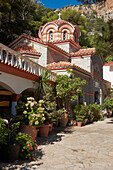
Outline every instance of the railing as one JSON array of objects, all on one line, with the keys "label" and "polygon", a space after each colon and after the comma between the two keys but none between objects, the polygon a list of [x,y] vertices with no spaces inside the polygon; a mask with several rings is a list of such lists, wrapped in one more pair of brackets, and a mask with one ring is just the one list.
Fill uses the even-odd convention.
[{"label": "railing", "polygon": [[[8,63],[12,65],[23,69],[38,75],[41,76],[44,72],[46,68],[42,66],[28,58],[24,56],[23,56],[19,53],[18,53],[10,48],[9,48],[6,46],[0,43],[0,60],[4,62],[4,63]],[[50,80],[54,81],[55,77],[53,73],[51,71],[50,76]]]}]

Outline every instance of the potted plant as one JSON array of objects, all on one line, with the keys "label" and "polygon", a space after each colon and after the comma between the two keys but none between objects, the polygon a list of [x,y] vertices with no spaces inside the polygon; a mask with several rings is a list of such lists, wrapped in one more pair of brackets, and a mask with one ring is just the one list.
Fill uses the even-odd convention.
[{"label": "potted plant", "polygon": [[83,125],[86,125],[88,121],[89,107],[84,105],[81,105],[79,113],[81,116],[82,114],[84,118],[83,119]]},{"label": "potted plant", "polygon": [[57,75],[56,78],[56,94],[59,106],[59,108],[63,108],[68,111],[70,111],[66,108],[70,108],[70,101],[73,101],[78,100],[78,95],[82,94],[82,85],[83,87],[86,83],[86,81],[84,80],[79,79],[81,78],[76,78],[74,74],[74,72],[69,69],[67,69],[67,75]]},{"label": "potted plant", "polygon": [[73,120],[72,123],[73,126],[76,126],[76,120]]},{"label": "potted plant", "polygon": [[[1,147],[2,145],[1,149],[2,155],[1,159],[3,162],[14,161],[19,158],[19,151],[20,147],[16,142],[16,137],[18,133],[20,122],[14,122],[13,118],[12,120],[11,118],[10,121],[9,121],[5,119],[5,122],[4,120],[0,119],[0,123],[1,125],[0,127],[1,135],[3,135],[1,138]],[[3,120],[4,122],[6,125],[6,127],[3,123]],[[4,135],[1,133],[4,131]],[[3,129],[4,127],[4,130]],[[2,143],[3,142],[5,143]]]},{"label": "potted plant", "polygon": [[93,104],[89,104],[88,108],[89,106],[89,119],[93,119],[89,121],[92,121],[90,122],[94,121],[98,121],[100,117],[100,105],[99,105],[95,103]]},{"label": "potted plant", "polygon": [[79,115],[78,115],[76,120],[77,122],[77,126],[80,127],[82,126],[83,120],[83,116]]},{"label": "potted plant", "polygon": [[94,117],[93,113],[90,113],[89,116],[89,122],[92,123],[94,118]]},{"label": "potted plant", "polygon": [[44,119],[45,121],[44,113],[43,100],[41,100],[37,103],[33,97],[29,97],[28,99],[27,97],[27,102],[24,106],[24,110],[22,115],[21,117],[21,121],[22,125],[20,131],[21,132],[28,134],[31,136],[33,141],[34,141],[37,135],[37,131],[39,130],[37,130],[42,124],[43,126]]},{"label": "potted plant", "polygon": [[82,126],[83,120],[85,116],[84,115],[83,109],[81,109],[82,107],[82,105],[76,105],[74,111],[76,119],[77,124],[80,128]]},{"label": "potted plant", "polygon": [[62,118],[60,120],[60,126],[62,127],[66,127],[66,126],[68,122],[68,114],[66,110],[64,109],[62,116]]},{"label": "potted plant", "polygon": [[38,149],[38,145],[34,142],[28,134],[26,134],[19,132],[17,136],[16,137],[16,142],[20,147],[19,158],[23,160],[24,159],[29,159],[30,160],[36,158],[37,154],[33,152]]},{"label": "potted plant", "polygon": [[106,97],[102,106],[102,108],[107,110],[107,117],[111,117],[113,108],[113,97]]}]

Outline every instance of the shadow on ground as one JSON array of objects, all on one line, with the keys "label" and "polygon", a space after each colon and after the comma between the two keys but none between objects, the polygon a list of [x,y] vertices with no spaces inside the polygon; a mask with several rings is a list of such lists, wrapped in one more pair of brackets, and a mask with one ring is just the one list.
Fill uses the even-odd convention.
[{"label": "shadow on ground", "polygon": [[110,119],[108,123],[107,121],[107,124],[113,124],[113,119]]},{"label": "shadow on ground", "polygon": [[69,126],[67,127],[54,127],[52,132],[49,133],[48,137],[43,138],[45,137],[39,137],[38,135],[37,140],[38,145],[41,145],[54,144],[54,142],[58,142],[61,141],[63,136],[65,136],[65,134],[69,134],[73,133],[74,130]]},{"label": "shadow on ground", "polygon": [[[24,161],[18,160],[14,162],[4,163],[0,162],[0,170],[6,170],[6,168],[9,170],[16,170],[14,169],[25,170],[30,169],[32,167],[33,169],[33,165],[35,170],[36,168],[35,167],[39,166],[44,163],[41,162],[41,159],[44,154],[41,149],[38,149],[38,150],[34,152],[37,154],[37,158],[33,160],[29,161],[31,160],[22,160]],[[36,161],[37,159],[37,163]]]}]

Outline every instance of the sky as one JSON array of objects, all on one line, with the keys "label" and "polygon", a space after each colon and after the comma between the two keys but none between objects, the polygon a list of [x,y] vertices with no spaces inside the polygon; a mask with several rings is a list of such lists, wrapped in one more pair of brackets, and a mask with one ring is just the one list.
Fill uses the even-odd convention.
[{"label": "sky", "polygon": [[43,3],[45,7],[53,9],[55,8],[55,9],[63,7],[69,5],[78,5],[81,3],[76,0],[41,0],[42,4]]}]

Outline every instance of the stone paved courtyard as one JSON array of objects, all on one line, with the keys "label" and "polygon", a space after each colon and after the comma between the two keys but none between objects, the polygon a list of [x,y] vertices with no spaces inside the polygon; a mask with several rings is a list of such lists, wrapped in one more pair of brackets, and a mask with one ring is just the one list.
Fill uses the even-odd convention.
[{"label": "stone paved courtyard", "polygon": [[39,145],[39,152],[40,158],[38,158],[38,160],[30,162],[16,162],[13,164],[0,164],[1,169],[12,169],[10,170],[16,169],[25,170],[29,169],[35,170],[33,169],[44,170],[113,170],[113,118],[109,118],[101,122],[96,122],[92,124],[87,125],[80,128],[75,126],[71,127],[67,127],[66,129],[55,128],[53,132],[50,134],[48,138],[43,138],[37,137],[37,141]]}]

